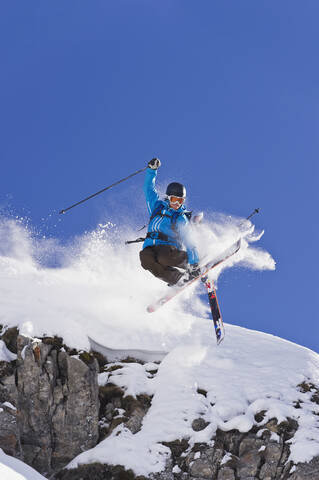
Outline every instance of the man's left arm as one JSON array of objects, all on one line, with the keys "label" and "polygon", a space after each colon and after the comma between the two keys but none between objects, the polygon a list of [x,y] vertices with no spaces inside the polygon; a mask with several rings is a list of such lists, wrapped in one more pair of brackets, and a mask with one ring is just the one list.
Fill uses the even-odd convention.
[{"label": "man's left arm", "polygon": [[192,229],[188,219],[186,223],[184,220],[180,222],[179,223],[178,227],[180,236],[182,242],[185,246],[187,253],[188,258],[188,262],[191,266],[198,267],[199,259],[199,257],[196,246],[193,240],[192,235]]}]

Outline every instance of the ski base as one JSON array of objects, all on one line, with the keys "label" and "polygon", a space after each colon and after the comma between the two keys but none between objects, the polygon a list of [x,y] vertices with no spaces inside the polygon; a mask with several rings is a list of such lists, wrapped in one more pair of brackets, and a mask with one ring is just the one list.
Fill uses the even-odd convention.
[{"label": "ski base", "polygon": [[224,326],[217,297],[214,282],[207,277],[201,277],[201,280],[205,286],[207,290],[209,303],[211,311],[215,332],[217,344],[218,345],[224,340],[225,334]]}]

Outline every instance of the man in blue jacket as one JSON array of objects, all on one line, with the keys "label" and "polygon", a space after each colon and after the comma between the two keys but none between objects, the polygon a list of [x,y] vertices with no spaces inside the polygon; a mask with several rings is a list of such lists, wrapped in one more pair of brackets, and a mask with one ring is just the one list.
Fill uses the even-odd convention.
[{"label": "man in blue jacket", "polygon": [[157,170],[161,164],[159,158],[153,158],[148,164],[144,185],[144,191],[150,218],[147,235],[143,245],[143,249],[140,253],[141,264],[144,269],[148,270],[155,276],[166,282],[171,286],[176,284],[181,285],[200,274],[198,254],[191,238],[191,228],[190,221],[191,213],[186,211],[184,204],[186,196],[186,189],[182,184],[175,182],[168,185],[166,192],[166,198],[161,201],[155,187],[155,182],[157,174]]}]

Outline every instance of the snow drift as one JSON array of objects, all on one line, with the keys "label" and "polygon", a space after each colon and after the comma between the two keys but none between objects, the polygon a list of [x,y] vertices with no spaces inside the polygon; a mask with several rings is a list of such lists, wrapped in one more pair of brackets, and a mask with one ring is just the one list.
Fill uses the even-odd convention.
[{"label": "snow drift", "polygon": [[35,470],[21,461],[10,456],[5,454],[1,448],[0,450],[0,478],[4,480],[45,480],[45,478]]}]

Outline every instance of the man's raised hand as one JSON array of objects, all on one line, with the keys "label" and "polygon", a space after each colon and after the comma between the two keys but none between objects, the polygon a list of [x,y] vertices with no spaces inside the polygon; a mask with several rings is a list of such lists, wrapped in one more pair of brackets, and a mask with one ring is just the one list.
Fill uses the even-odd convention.
[{"label": "man's raised hand", "polygon": [[154,158],[148,162],[148,167],[154,170],[158,169],[161,165],[161,163],[160,159],[155,157],[156,158]]}]

